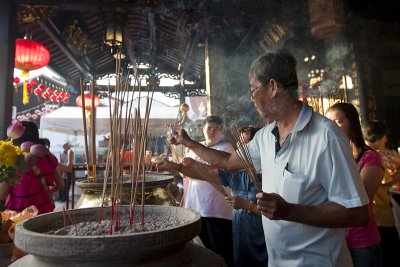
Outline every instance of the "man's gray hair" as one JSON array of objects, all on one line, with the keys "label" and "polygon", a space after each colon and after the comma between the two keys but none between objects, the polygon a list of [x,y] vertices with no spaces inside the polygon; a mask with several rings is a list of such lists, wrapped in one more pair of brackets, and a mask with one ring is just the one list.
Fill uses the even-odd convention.
[{"label": "man's gray hair", "polygon": [[272,79],[273,79],[280,83],[291,96],[298,98],[298,81],[296,69],[296,60],[290,52],[286,50],[282,50],[277,52],[264,54],[255,59],[251,65],[249,73],[249,78],[253,77],[253,76],[265,86]]}]

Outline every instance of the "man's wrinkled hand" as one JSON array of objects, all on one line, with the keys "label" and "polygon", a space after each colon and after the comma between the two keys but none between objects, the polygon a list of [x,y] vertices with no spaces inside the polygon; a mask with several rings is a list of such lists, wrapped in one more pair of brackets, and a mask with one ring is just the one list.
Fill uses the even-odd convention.
[{"label": "man's wrinkled hand", "polygon": [[165,171],[172,172],[172,163],[165,158],[163,158],[157,163],[156,168],[158,172],[163,172]]},{"label": "man's wrinkled hand", "polygon": [[279,195],[275,193],[269,193],[261,192],[256,194],[257,200],[257,208],[261,213],[263,215],[272,220],[277,220],[286,219],[290,211],[290,205]]},{"label": "man's wrinkled hand", "polygon": [[167,140],[169,144],[178,145],[180,144],[185,145],[185,144],[190,138],[187,133],[184,129],[174,129],[170,134],[170,135]]}]

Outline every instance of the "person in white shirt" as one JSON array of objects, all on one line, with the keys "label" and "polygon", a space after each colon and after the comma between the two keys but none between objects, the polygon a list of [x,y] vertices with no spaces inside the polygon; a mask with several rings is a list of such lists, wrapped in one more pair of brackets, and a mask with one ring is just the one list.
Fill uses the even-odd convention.
[{"label": "person in white shirt", "polygon": [[[298,100],[298,83],[295,58],[287,51],[263,54],[252,63],[249,74],[250,86],[250,97],[260,115],[271,123],[257,132],[253,140],[249,142],[248,149],[253,162],[260,161],[262,173],[262,191],[257,194],[257,209],[261,212],[270,266],[332,266],[341,267],[352,266],[352,260],[345,241],[345,227],[366,225],[369,221],[368,198],[350,149],[349,142],[342,130],[333,122],[312,110],[312,108]],[[210,164],[231,171],[242,170],[243,165],[238,153],[228,153],[211,149],[191,139],[184,130],[180,129],[174,131],[169,141],[173,144],[183,144]]]},{"label": "person in white shirt", "polygon": [[[225,196],[215,189],[215,187],[206,181],[184,177],[184,189],[183,204],[185,208],[199,212],[202,219],[202,230],[199,236],[204,246],[208,248],[223,257],[228,266],[233,266],[233,252],[232,229],[232,209],[225,200]],[[223,121],[219,116],[211,115],[206,117],[203,128],[203,132],[205,140],[202,144],[213,149],[230,153],[234,151],[232,146],[224,139],[222,128]],[[185,153],[187,158],[191,158],[197,161],[204,162],[194,151],[189,150]]]}]

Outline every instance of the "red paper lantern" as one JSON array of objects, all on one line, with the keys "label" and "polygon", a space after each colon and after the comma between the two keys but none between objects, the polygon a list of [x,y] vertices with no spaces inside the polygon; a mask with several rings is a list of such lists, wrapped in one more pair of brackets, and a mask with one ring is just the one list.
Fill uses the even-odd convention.
[{"label": "red paper lantern", "polygon": [[37,95],[41,95],[42,94],[42,90],[39,88],[37,88],[33,90],[34,94]]},{"label": "red paper lantern", "polygon": [[20,79],[18,77],[14,77],[13,82],[16,84],[20,83]]},{"label": "red paper lantern", "polygon": [[[91,94],[89,93],[88,93],[84,95],[85,107],[86,110],[91,110],[92,104]],[[93,104],[95,109],[99,106],[100,102],[100,100],[96,94],[94,97],[94,104]],[[82,107],[82,95],[79,95],[76,99],[76,105],[80,107]]]},{"label": "red paper lantern", "polygon": [[[16,39],[15,56],[15,67],[23,71],[22,75],[26,80],[29,76],[29,71],[39,69],[49,64],[50,58],[50,54],[47,48],[41,44],[32,40],[26,39]],[[27,84],[25,81],[23,84],[23,104],[27,104],[29,101],[29,95],[27,91]]]},{"label": "red paper lantern", "polygon": [[50,58],[50,54],[47,48],[41,44],[32,40],[26,39],[16,39],[15,60],[15,67],[21,70],[27,74],[29,71],[39,69],[49,64]]},{"label": "red paper lantern", "polygon": [[63,99],[63,97],[59,95],[57,97],[56,95],[56,100],[57,102],[61,102]]},{"label": "red paper lantern", "polygon": [[29,84],[33,87],[37,85],[37,80],[33,79],[34,80],[30,80]]},{"label": "red paper lantern", "polygon": [[50,95],[46,90],[42,95],[43,98],[48,99],[50,98]]},{"label": "red paper lantern", "polygon": [[48,87],[46,90],[46,92],[50,94],[50,95],[53,94],[54,90],[52,88]]}]

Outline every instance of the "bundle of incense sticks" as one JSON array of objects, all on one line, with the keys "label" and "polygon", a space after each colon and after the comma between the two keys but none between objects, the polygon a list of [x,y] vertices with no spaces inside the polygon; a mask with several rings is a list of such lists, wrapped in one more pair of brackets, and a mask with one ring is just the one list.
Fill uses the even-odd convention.
[{"label": "bundle of incense sticks", "polygon": [[258,191],[262,191],[261,185],[257,177],[257,172],[254,166],[245,140],[242,135],[238,126],[233,124],[225,130],[225,136],[228,141],[233,147],[237,152],[243,164],[244,168],[249,176],[251,181],[254,183]]},{"label": "bundle of incense sticks", "polygon": [[[113,230],[118,231],[120,224],[120,219],[119,212],[121,203],[120,199],[122,194],[123,180],[123,170],[125,166],[125,155],[124,151],[127,149],[132,152],[131,162],[128,164],[131,172],[131,216],[130,221],[133,225],[133,216],[137,198],[138,190],[138,181],[141,180],[141,204],[142,210],[141,223],[144,224],[145,184],[145,153],[147,146],[147,129],[154,91],[154,87],[147,92],[146,103],[140,103],[142,93],[137,73],[134,74],[134,82],[131,88],[128,74],[125,81],[124,81],[117,65],[116,72],[116,82],[113,100],[111,100],[111,95],[110,82],[108,88],[109,97],[110,129],[110,136],[108,148],[108,160],[107,160],[103,186],[102,203],[99,220],[102,221],[102,210],[106,193],[107,186],[111,183],[111,199],[112,209],[110,229],[110,234],[112,234]],[[134,99],[135,86],[139,94],[137,107],[133,107]],[[144,118],[141,117],[140,107],[141,104],[145,104]],[[132,91],[128,100],[126,100],[129,91]]]},{"label": "bundle of incense sticks", "polygon": [[[170,148],[172,157],[174,162],[179,163],[180,161],[179,155],[176,149],[176,146],[167,142],[168,147]],[[173,129],[171,125],[167,126],[169,127],[169,134],[172,134],[173,130]]]},{"label": "bundle of incense sticks", "polygon": [[227,195],[227,193],[219,177],[218,170],[215,168],[213,168],[209,165],[200,163],[192,166],[192,170],[196,173],[196,178],[209,182],[218,192],[225,196]]}]

